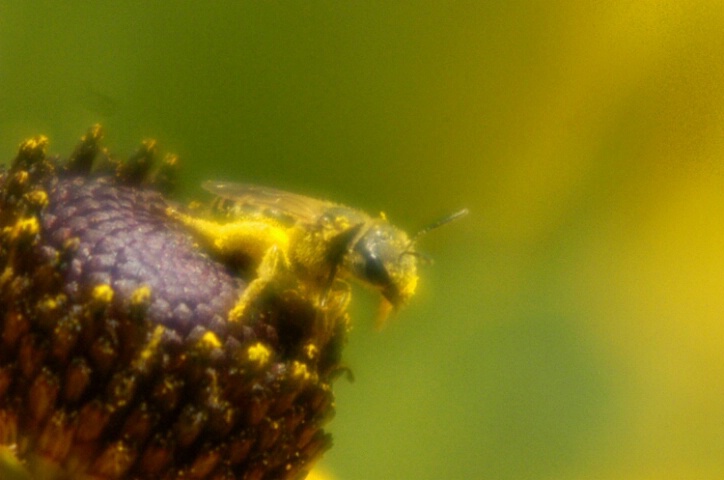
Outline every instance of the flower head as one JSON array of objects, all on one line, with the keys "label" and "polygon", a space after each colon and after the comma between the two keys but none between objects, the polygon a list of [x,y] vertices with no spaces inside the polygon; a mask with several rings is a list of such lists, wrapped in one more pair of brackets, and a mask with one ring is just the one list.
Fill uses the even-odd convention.
[{"label": "flower head", "polygon": [[128,161],[118,162],[100,148],[101,128],[92,127],[67,161],[46,157],[47,138],[38,137],[23,142],[11,167],[0,173],[0,442],[38,478],[149,479],[165,478],[224,479],[301,479],[332,442],[322,428],[333,412],[332,380],[340,370],[339,362],[348,327],[345,309],[323,312],[296,287],[271,285],[250,304],[241,318],[229,323],[229,316],[255,275],[204,250],[190,230],[167,213],[174,202],[167,197],[175,177],[175,156],[155,165],[155,142],[146,140]]}]

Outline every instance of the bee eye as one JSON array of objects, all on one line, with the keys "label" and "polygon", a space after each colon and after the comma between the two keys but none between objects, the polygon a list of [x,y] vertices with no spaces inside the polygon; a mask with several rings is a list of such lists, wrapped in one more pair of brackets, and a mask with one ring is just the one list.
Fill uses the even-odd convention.
[{"label": "bee eye", "polygon": [[391,280],[387,270],[380,258],[371,254],[365,258],[365,276],[366,280],[373,284],[378,285],[385,286],[390,284]]}]

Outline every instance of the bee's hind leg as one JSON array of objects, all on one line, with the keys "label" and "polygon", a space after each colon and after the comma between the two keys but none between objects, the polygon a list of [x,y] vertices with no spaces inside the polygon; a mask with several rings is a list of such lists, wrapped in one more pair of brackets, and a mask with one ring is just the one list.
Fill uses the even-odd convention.
[{"label": "bee's hind leg", "polygon": [[272,246],[265,253],[257,269],[257,276],[246,287],[233,308],[229,311],[228,318],[230,322],[236,322],[241,320],[244,316],[249,305],[253,304],[270,284],[280,278],[281,274],[288,268],[288,260],[283,251],[276,246]]}]

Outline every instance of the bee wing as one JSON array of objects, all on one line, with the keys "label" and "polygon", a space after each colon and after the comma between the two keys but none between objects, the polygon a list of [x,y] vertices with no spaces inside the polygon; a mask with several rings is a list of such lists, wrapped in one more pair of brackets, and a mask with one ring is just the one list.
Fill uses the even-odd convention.
[{"label": "bee wing", "polygon": [[220,181],[204,181],[201,186],[207,191],[224,199],[243,205],[259,208],[268,208],[272,210],[290,215],[300,221],[307,223],[314,223],[331,204],[327,202],[302,195],[267,187],[249,184]]}]

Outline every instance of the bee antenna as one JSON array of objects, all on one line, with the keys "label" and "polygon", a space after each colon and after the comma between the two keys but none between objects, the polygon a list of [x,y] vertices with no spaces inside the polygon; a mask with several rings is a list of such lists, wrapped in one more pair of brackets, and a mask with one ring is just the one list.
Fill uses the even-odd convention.
[{"label": "bee antenna", "polygon": [[405,249],[400,255],[413,255],[430,264],[432,263],[432,259],[428,256],[414,250],[413,249],[415,244],[419,238],[425,235],[429,232],[449,223],[450,223],[466,216],[470,211],[466,208],[463,209],[448,215],[424,227],[414,235]]},{"label": "bee antenna", "polygon": [[410,244],[410,248],[419,238],[423,236],[429,232],[449,223],[450,223],[466,216],[470,211],[466,208],[465,208],[446,216],[432,223],[418,231],[412,238]]}]

